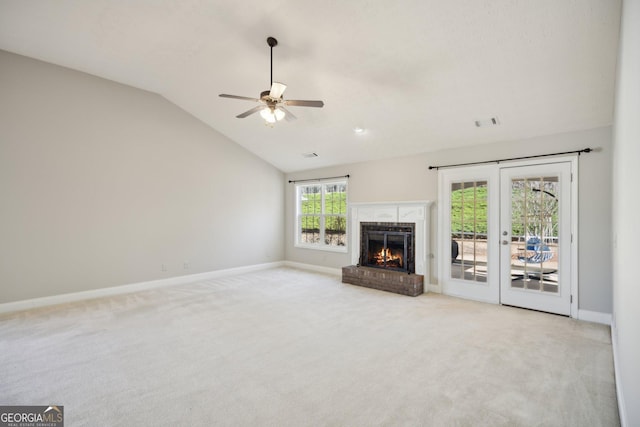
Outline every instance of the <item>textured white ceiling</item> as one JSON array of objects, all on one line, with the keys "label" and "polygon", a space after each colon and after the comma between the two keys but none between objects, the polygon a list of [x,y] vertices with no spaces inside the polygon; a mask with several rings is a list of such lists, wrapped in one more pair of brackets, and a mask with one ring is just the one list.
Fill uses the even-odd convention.
[{"label": "textured white ceiling", "polygon": [[[0,48],[156,92],[285,172],[563,132],[611,125],[621,0],[405,0],[396,2],[360,0],[245,0],[239,1],[159,0],[0,0]],[[288,84],[285,99],[324,99],[324,109],[289,107],[299,120],[266,127],[258,113],[241,120],[234,116],[255,106],[250,102],[217,97],[221,93],[258,97],[260,92],[269,89],[269,51],[266,36],[275,36],[280,44],[274,48],[274,80]],[[473,121],[498,115],[500,126],[477,129]],[[306,152],[317,152],[319,157],[303,158]],[[366,128],[363,134],[354,134],[355,127]]]}]

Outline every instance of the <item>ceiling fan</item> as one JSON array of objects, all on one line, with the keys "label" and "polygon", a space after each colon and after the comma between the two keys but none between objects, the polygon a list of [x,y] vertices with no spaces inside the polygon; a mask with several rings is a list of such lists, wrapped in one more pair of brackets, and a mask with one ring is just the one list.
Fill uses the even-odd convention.
[{"label": "ceiling fan", "polygon": [[225,94],[220,94],[219,97],[253,101],[261,104],[236,116],[238,118],[244,118],[259,111],[262,117],[265,119],[266,123],[271,125],[285,118],[288,122],[297,119],[285,106],[315,107],[320,108],[324,106],[324,102],[319,100],[285,100],[282,96],[287,86],[285,84],[273,81],[273,47],[277,45],[278,41],[272,37],[268,37],[267,42],[271,50],[271,85],[270,90],[261,92],[260,97],[256,98]]}]

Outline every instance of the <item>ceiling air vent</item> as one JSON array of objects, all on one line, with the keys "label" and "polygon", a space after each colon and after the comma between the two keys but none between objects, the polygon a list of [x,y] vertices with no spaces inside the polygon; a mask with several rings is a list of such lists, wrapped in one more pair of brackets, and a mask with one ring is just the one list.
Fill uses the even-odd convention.
[{"label": "ceiling air vent", "polygon": [[487,119],[477,120],[475,122],[475,126],[478,127],[486,127],[495,126],[500,124],[500,122],[497,117],[492,117]]},{"label": "ceiling air vent", "polygon": [[302,157],[307,158],[311,158],[318,157],[318,154],[314,152],[309,152],[311,153],[304,153],[303,152]]}]

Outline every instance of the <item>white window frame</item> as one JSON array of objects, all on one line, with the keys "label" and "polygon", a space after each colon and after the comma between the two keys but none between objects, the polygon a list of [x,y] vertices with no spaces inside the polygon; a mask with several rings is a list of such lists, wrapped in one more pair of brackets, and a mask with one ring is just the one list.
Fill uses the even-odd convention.
[{"label": "white window frame", "polygon": [[[295,199],[295,227],[294,234],[295,238],[294,247],[301,248],[319,250],[331,252],[348,253],[349,234],[350,228],[348,214],[349,210],[348,193],[348,183],[345,178],[344,180],[338,180],[301,183],[296,184],[294,195]],[[344,215],[345,221],[345,246],[333,246],[325,243],[325,217],[336,215],[324,213],[325,207],[325,186],[331,185],[344,185],[346,190],[346,211]],[[301,243],[301,202],[300,191],[301,187],[318,185],[322,186],[321,195],[321,206],[322,212],[317,216],[320,216],[320,243]]]}]

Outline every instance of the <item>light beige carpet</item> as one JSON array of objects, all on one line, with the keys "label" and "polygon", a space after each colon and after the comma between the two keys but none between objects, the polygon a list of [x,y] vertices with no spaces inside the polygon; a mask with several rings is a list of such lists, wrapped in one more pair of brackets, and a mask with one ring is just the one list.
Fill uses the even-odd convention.
[{"label": "light beige carpet", "polygon": [[344,284],[336,277],[286,268],[280,268],[202,282],[0,316],[0,404],[64,405],[67,426],[479,426],[614,426],[618,423],[609,327],[526,310],[472,302],[434,294],[413,298]]}]

